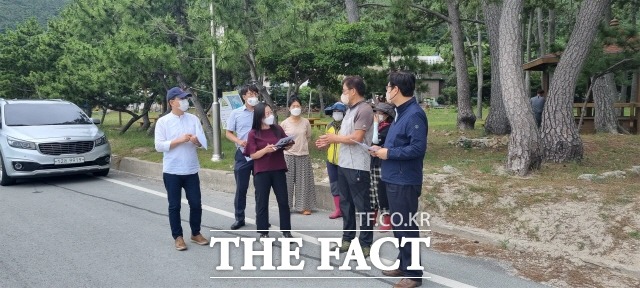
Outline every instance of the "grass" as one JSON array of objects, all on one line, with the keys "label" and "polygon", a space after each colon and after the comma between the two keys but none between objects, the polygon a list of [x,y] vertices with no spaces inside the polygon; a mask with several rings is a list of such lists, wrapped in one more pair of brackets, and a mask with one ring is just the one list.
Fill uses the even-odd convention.
[{"label": "grass", "polygon": [[[124,134],[119,133],[121,128],[118,112],[111,112],[106,115],[104,123],[100,126],[107,135],[113,150],[113,154],[123,157],[134,157],[139,159],[160,163],[162,160],[162,153],[155,151],[154,144],[154,140],[152,136],[148,136],[146,131],[143,131],[138,123],[134,123]],[[213,153],[212,143],[209,143],[209,150],[199,149],[198,154],[202,168],[231,171],[233,169],[235,150],[235,145],[224,137],[224,133],[221,133],[221,148],[223,155],[222,161],[216,162],[211,161]],[[314,159],[314,163],[319,163],[324,161],[326,152],[317,149],[310,142],[310,157]],[[312,142],[325,132],[320,129],[313,129],[312,134]],[[127,123],[132,117],[124,112],[121,116],[123,125]],[[150,117],[158,117],[158,113],[150,112]],[[92,117],[100,119],[101,115],[99,112]],[[315,117],[320,117],[316,113]]]},{"label": "grass", "polygon": [[[482,177],[491,175],[497,166],[504,166],[506,159],[507,147],[481,150],[471,148],[465,149],[452,146],[448,142],[457,140],[461,135],[469,138],[486,137],[477,121],[477,129],[468,131],[458,131],[455,126],[456,109],[431,109],[427,111],[429,122],[429,133],[427,154],[425,158],[425,173],[437,173],[444,165],[451,165],[465,174],[470,174]],[[633,165],[640,165],[640,144],[640,135],[617,135],[587,134],[582,136],[585,149],[585,157],[580,163],[576,162],[560,164],[549,163],[543,164],[543,168],[534,173],[535,177],[554,183],[566,184],[564,180],[574,179],[581,174],[595,174],[607,171],[628,169]],[[110,112],[106,117],[102,127],[111,143],[114,154],[121,156],[135,157],[145,160],[157,162],[161,162],[162,154],[154,150],[153,137],[147,136],[146,131],[141,131],[137,122],[124,134],[119,134],[120,126],[117,112]],[[212,150],[210,142],[209,150],[199,150],[201,165],[205,168],[225,170],[230,170],[233,164],[233,157],[236,147],[222,135],[221,145],[224,158],[219,162],[211,162]],[[310,154],[315,163],[323,162],[325,158],[325,151],[317,150],[312,143],[325,131],[317,128],[313,130],[310,146]],[[131,117],[126,114],[122,114],[122,120],[125,124]],[[323,123],[329,122],[329,117],[317,121]],[[612,184],[606,181],[601,183],[593,183],[599,185],[608,185]],[[152,113],[151,117],[157,117],[157,113]],[[317,113],[311,117],[321,117]],[[639,155],[632,158],[628,155]],[[99,113],[93,117],[99,118]],[[485,111],[484,116],[489,112]]]}]

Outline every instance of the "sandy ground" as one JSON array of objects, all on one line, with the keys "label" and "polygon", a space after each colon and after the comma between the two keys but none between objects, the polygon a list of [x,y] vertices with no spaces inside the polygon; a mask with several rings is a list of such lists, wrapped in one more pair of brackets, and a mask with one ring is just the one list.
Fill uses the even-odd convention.
[{"label": "sandy ground", "polygon": [[[474,191],[470,187],[482,187],[484,183],[466,177],[452,167],[444,167],[441,173],[425,175],[425,190],[430,195],[424,195],[420,205],[431,214],[436,225],[451,226],[466,232],[431,235],[435,239],[433,247],[441,251],[477,257],[489,257],[504,260],[506,266],[512,267],[518,275],[556,287],[640,287],[640,235],[632,234],[640,230],[640,201],[622,201],[610,204],[587,186],[581,187],[568,186],[558,191],[551,189],[512,188],[508,177],[497,186],[504,191],[499,196],[490,197],[488,191]],[[460,210],[450,213],[456,205],[464,205],[488,215],[484,217],[464,217]],[[315,163],[317,182],[328,182],[323,164]],[[482,239],[493,239],[493,241],[474,241],[474,235]],[[526,203],[522,199],[539,199],[533,203]],[[503,174],[497,166],[495,174]],[[554,197],[557,193],[563,197]]]}]

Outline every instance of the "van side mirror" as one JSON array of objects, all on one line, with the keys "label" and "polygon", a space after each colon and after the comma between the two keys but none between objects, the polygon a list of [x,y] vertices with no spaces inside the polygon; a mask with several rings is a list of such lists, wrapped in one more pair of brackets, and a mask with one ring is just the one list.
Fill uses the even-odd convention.
[{"label": "van side mirror", "polygon": [[100,124],[101,124],[101,120],[96,118],[91,118],[92,123],[97,125]]}]

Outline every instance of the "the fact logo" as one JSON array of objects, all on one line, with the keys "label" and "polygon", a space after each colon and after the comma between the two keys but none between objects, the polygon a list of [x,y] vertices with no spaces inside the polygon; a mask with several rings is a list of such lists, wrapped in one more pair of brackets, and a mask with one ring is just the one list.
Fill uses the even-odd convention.
[{"label": "the fact logo", "polygon": [[[215,269],[219,271],[230,271],[235,269],[230,264],[229,256],[232,243],[238,249],[242,243],[244,254],[244,261],[240,269],[246,271],[258,270],[265,271],[299,271],[305,269],[305,261],[300,259],[300,250],[303,246],[303,238],[260,238],[263,248],[262,250],[254,250],[255,238],[224,238],[212,237],[209,246],[214,247],[218,242],[220,246],[220,263]],[[405,238],[399,239],[391,237],[386,237],[374,241],[371,247],[370,254],[371,263],[379,270],[393,270],[399,268],[399,259],[387,266],[381,261],[380,252],[381,246],[388,242],[397,247],[411,246],[411,264],[406,269],[413,270],[424,270],[420,263],[420,249],[421,243],[430,248],[430,237],[422,238]],[[320,264],[316,269],[320,271],[330,271],[336,268],[330,264],[332,258],[339,260],[339,251],[338,246],[342,243],[342,238],[317,238],[320,245]],[[337,270],[352,270],[351,261],[356,261],[355,270],[371,270],[359,244],[358,237],[352,241],[341,266]],[[280,262],[274,265],[273,246],[276,241],[280,242],[281,252],[279,256]],[[254,265],[254,257],[262,257],[262,264],[259,268]],[[294,259],[300,263],[294,265],[290,262]]]}]

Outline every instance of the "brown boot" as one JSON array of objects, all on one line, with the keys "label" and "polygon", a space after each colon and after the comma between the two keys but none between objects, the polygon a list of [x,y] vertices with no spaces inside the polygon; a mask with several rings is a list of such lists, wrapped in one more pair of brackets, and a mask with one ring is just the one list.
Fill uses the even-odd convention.
[{"label": "brown boot", "polygon": [[175,239],[175,246],[176,250],[181,251],[186,250],[187,248],[186,244],[182,236],[180,236]]},{"label": "brown boot", "polygon": [[420,287],[422,283],[422,281],[417,281],[412,279],[406,278],[404,278],[392,287],[397,288],[409,288]]},{"label": "brown boot", "polygon": [[199,234],[195,236],[191,236],[191,242],[193,242],[199,245],[203,245],[204,246],[209,244],[209,241],[201,234]]},{"label": "brown boot", "polygon": [[404,274],[401,270],[397,269],[393,270],[382,270],[382,274],[389,277],[399,277],[404,276]]}]

